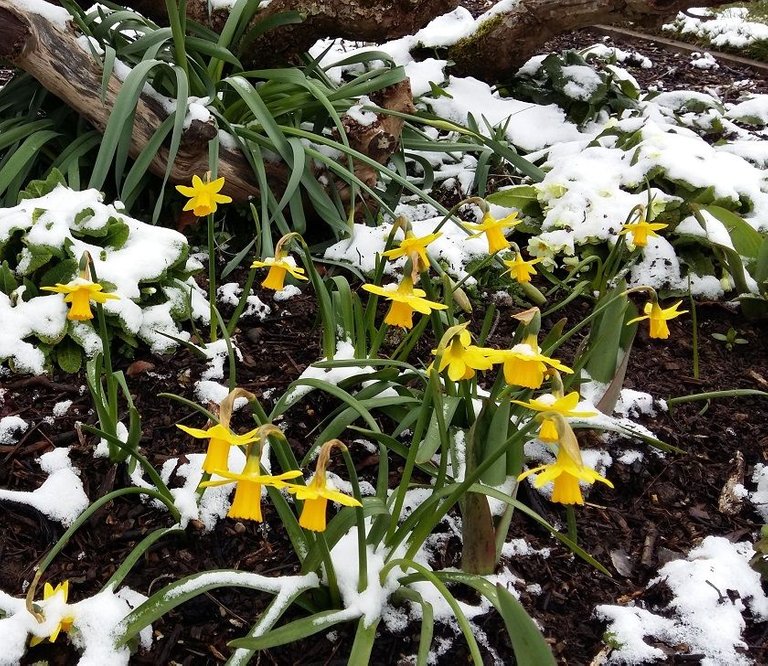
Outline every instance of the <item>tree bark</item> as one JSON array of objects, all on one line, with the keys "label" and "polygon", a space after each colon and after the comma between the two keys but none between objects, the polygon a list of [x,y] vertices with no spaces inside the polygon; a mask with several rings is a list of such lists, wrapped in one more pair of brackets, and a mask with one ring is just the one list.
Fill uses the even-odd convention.
[{"label": "tree bark", "polygon": [[[102,65],[78,43],[71,23],[64,29],[39,14],[16,7],[14,0],[0,0],[0,58],[29,73],[45,87],[90,122],[100,133],[104,131],[123,83],[113,74],[108,80],[104,102],[101,98]],[[218,131],[213,124],[194,120],[183,136],[179,150],[173,162],[169,179],[173,183],[189,183],[192,174],[204,174],[208,169],[208,142]],[[240,202],[259,193],[252,170],[241,152],[221,145],[218,175],[226,178],[226,193]],[[168,115],[158,100],[142,92],[137,103],[129,155],[135,158],[143,151],[152,136]],[[168,150],[163,146],[152,160],[149,170],[163,177],[168,163]],[[276,181],[285,180],[284,165],[266,165]]]},{"label": "tree bark", "polygon": [[[109,78],[104,103],[101,99],[102,64],[79,44],[70,23],[65,29],[41,15],[15,7],[13,0],[0,0],[0,60],[6,60],[35,77],[42,85],[89,121],[98,131],[104,132],[123,83],[114,74]],[[389,115],[380,115],[372,125],[360,125],[350,118],[343,118],[350,146],[383,164],[387,163],[399,144],[403,121]],[[178,152],[171,166],[169,181],[174,184],[187,184],[193,174],[202,174],[209,169],[208,142],[216,135],[217,129],[213,123],[194,120],[184,133]],[[253,170],[242,152],[222,143],[219,147],[218,175],[225,178],[224,193],[240,202],[259,194]],[[137,102],[129,154],[134,158],[143,152],[152,136],[168,115],[162,104],[152,96],[142,93]],[[414,111],[408,80],[371,95],[381,107],[407,113]],[[286,164],[266,161],[265,167],[270,185],[278,194],[284,188],[289,176]],[[149,166],[150,172],[163,177],[168,165],[168,149],[164,146],[157,152]],[[354,167],[357,176],[371,186],[375,185],[378,175],[373,168],[356,161]],[[347,183],[331,178],[343,199],[348,197]]]},{"label": "tree bark", "polygon": [[463,75],[470,75],[485,81],[495,83],[510,78],[525,61],[537,52],[541,45],[558,34],[597,24],[613,24],[631,21],[643,24],[656,23],[680,10],[693,6],[713,6],[725,4],[725,0],[520,0],[507,11],[491,17],[482,23],[476,32],[449,49],[449,56],[456,64],[456,73]]}]

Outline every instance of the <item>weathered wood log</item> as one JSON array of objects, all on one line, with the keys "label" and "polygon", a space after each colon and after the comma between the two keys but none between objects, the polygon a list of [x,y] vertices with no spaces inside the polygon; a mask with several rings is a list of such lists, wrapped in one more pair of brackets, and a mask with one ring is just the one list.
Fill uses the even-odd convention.
[{"label": "weathered wood log", "polygon": [[[63,26],[41,14],[26,11],[11,0],[0,0],[0,58],[31,74],[48,90],[57,96],[86,119],[99,131],[104,132],[123,82],[114,74],[109,78],[103,103],[101,97],[102,65],[79,42],[72,23]],[[218,131],[213,124],[194,120],[184,133],[178,153],[172,164],[169,180],[173,183],[188,183],[193,174],[202,174],[208,170],[208,142]],[[218,173],[226,179],[226,193],[241,202],[258,193],[252,169],[241,152],[221,144]],[[137,103],[129,155],[135,158],[144,150],[152,136],[168,115],[161,102],[142,92]],[[164,175],[168,162],[168,150],[163,146],[150,162],[150,171],[160,176]],[[277,181],[286,178],[284,165],[269,165],[271,176]]]},{"label": "weathered wood log", "polygon": [[713,6],[725,4],[724,0],[520,0],[508,10],[485,20],[476,32],[449,49],[449,56],[456,64],[457,73],[472,76],[488,82],[497,83],[511,77],[519,66],[538,51],[541,45],[558,34],[598,24],[608,25],[630,21],[643,24],[656,23],[680,10],[693,6]]},{"label": "weathered wood log", "polygon": [[[113,74],[109,79],[104,101],[100,99],[103,70],[101,64],[78,39],[73,24],[51,20],[49,16],[19,9],[12,0],[0,0],[0,57],[32,75],[46,88],[83,116],[99,131],[104,132],[123,82]],[[344,124],[350,146],[385,165],[398,147],[403,122],[391,116],[381,114],[372,125],[361,125],[345,117]],[[179,150],[172,164],[169,179],[172,184],[188,183],[193,174],[201,174],[208,170],[208,143],[218,131],[213,123],[194,120],[184,133]],[[259,194],[253,170],[242,152],[222,142],[219,149],[218,175],[226,178],[223,192],[237,201],[244,201]],[[155,131],[169,115],[163,104],[153,96],[141,93],[136,108],[129,155],[135,158],[144,150]],[[382,107],[402,112],[414,111],[409,83],[406,81],[373,94],[376,101]],[[287,165],[274,161],[264,163],[270,185],[279,194],[289,178]],[[169,156],[167,147],[162,147],[152,159],[149,170],[159,176],[165,175]],[[374,185],[377,178],[376,170],[356,161],[355,172],[367,184]],[[346,183],[339,181],[335,183],[344,200],[348,195]]]}]

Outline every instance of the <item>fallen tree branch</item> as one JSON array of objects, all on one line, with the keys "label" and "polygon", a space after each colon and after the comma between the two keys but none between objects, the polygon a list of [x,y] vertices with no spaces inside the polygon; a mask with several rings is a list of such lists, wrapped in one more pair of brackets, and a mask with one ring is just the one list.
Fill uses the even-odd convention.
[{"label": "fallen tree branch", "polygon": [[[0,0],[0,58],[29,73],[45,87],[86,119],[103,134],[123,83],[114,74],[108,79],[104,103],[101,99],[102,64],[81,47],[71,23],[63,27],[43,14],[24,10],[11,0]],[[187,183],[193,174],[202,174],[208,170],[208,142],[218,132],[213,123],[194,120],[183,135],[180,147],[171,167],[169,179],[172,183]],[[240,151],[220,145],[218,175],[226,178],[225,193],[242,202],[259,193],[252,169]],[[144,150],[152,136],[168,115],[159,101],[142,92],[137,103],[129,153],[134,159]],[[168,150],[163,146],[153,158],[149,168],[153,174],[164,176],[168,163]],[[278,182],[287,178],[284,165],[272,164],[267,166],[271,177]]]},{"label": "fallen tree branch", "polygon": [[631,21],[641,24],[655,24],[683,9],[693,6],[714,6],[726,4],[726,0],[520,0],[507,11],[492,16],[481,23],[475,33],[459,42],[449,50],[449,56],[455,63],[459,74],[470,75],[488,82],[496,83],[510,78],[519,66],[540,50],[542,44],[559,34],[598,24],[609,25]]}]

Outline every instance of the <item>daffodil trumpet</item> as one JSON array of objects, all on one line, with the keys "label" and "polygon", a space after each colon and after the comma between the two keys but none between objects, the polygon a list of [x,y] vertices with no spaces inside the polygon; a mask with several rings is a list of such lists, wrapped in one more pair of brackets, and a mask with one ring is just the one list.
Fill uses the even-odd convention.
[{"label": "daffodil trumpet", "polygon": [[234,519],[251,520],[260,523],[263,519],[261,504],[262,488],[266,486],[280,489],[288,486],[287,482],[301,476],[301,470],[290,470],[279,475],[264,474],[261,469],[261,455],[266,437],[262,431],[256,442],[249,444],[246,453],[246,463],[241,473],[232,473],[226,468],[214,470],[213,474],[222,478],[203,481],[199,486],[204,488],[218,486],[236,482],[235,495],[228,512],[227,516]]},{"label": "daffodil trumpet", "polygon": [[479,347],[471,343],[471,336],[467,329],[468,323],[450,327],[442,338],[437,348],[432,350],[432,354],[438,357],[438,372],[442,372],[447,369],[449,379],[454,382],[473,378],[478,370],[482,371],[490,369],[494,364],[490,357],[495,354],[497,350]]},{"label": "daffodil trumpet", "polygon": [[69,585],[69,581],[65,580],[54,588],[50,583],[46,582],[44,588],[42,610],[36,615],[36,619],[41,623],[46,620],[46,612],[57,611],[60,618],[49,635],[50,636],[44,637],[33,635],[30,640],[30,647],[34,647],[47,639],[49,642],[54,643],[61,631],[68,633],[71,629],[75,619],[73,615],[67,613],[68,605],[67,605]]}]

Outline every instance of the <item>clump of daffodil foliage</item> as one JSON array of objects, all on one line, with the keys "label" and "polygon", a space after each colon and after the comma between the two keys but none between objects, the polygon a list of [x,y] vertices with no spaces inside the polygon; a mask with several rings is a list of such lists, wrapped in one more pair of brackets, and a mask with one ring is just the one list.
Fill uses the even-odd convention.
[{"label": "clump of daffodil foliage", "polygon": [[[90,303],[102,303],[110,336],[134,348],[142,340],[156,352],[165,352],[176,344],[167,336],[186,337],[177,324],[192,317],[207,319],[207,302],[189,276],[200,265],[188,260],[188,245],[184,236],[172,230],[149,225],[123,214],[120,203],[106,204],[98,190],[75,191],[66,187],[56,172],[48,180],[32,182],[15,207],[0,209],[0,321],[4,322],[0,334],[0,361],[18,372],[43,373],[55,360],[62,369],[76,372],[84,356],[91,357],[103,347]],[[90,255],[95,275],[84,277],[79,269],[80,258],[86,253]]]}]

